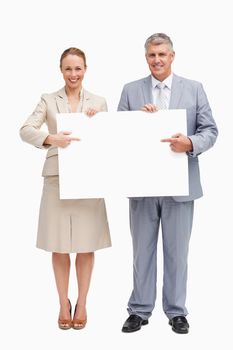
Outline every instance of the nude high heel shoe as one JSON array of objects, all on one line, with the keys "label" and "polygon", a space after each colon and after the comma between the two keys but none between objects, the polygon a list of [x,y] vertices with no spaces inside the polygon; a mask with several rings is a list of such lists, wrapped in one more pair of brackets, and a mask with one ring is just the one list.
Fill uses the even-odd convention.
[{"label": "nude high heel shoe", "polygon": [[72,308],[70,300],[69,299],[70,311],[70,319],[60,319],[60,316],[58,320],[58,325],[60,329],[65,330],[67,330],[71,328],[72,326],[72,320],[71,318]]},{"label": "nude high heel shoe", "polygon": [[[72,324],[73,329],[78,330],[85,328],[87,322],[87,318],[80,320],[82,319],[78,319],[73,317]],[[76,312],[77,306],[77,304],[76,304],[74,312],[74,317]]]}]

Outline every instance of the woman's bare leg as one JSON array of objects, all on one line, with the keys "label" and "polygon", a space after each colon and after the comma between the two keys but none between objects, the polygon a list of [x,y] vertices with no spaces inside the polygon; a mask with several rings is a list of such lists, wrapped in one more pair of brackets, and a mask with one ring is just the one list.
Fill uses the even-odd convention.
[{"label": "woman's bare leg", "polygon": [[75,319],[84,320],[85,320],[87,316],[86,311],[86,304],[87,296],[90,284],[91,278],[94,262],[94,254],[95,253],[92,252],[88,253],[78,253],[76,257],[75,266],[76,264],[76,270],[78,285],[78,295],[76,312],[74,316]]},{"label": "woman's bare leg", "polygon": [[70,273],[70,258],[69,254],[53,253],[52,254],[52,260],[56,284],[59,297],[60,307],[60,311],[59,318],[62,319],[69,320],[70,318],[70,306],[68,296],[69,277]]}]

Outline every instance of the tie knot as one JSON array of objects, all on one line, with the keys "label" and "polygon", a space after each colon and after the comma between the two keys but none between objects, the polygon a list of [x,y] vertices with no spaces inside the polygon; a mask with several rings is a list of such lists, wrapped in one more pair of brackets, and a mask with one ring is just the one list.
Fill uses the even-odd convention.
[{"label": "tie knot", "polygon": [[161,90],[162,90],[166,87],[165,83],[161,82],[157,84],[156,87]]}]

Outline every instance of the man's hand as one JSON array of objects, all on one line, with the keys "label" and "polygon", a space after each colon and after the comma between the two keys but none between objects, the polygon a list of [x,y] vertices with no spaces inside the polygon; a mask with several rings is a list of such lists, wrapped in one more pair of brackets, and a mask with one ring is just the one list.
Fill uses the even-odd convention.
[{"label": "man's hand", "polygon": [[47,137],[44,142],[45,145],[50,145],[64,148],[68,146],[72,141],[80,141],[80,139],[76,137],[74,137],[68,136],[72,133],[68,131],[62,131],[56,134],[52,134]]},{"label": "man's hand", "polygon": [[191,152],[193,149],[192,141],[186,136],[180,133],[177,133],[170,138],[162,139],[161,142],[169,142],[171,150],[175,152]]},{"label": "man's hand", "polygon": [[152,104],[145,104],[141,109],[141,111],[148,112],[152,112],[150,113],[158,111],[158,107],[157,109],[156,105]]}]

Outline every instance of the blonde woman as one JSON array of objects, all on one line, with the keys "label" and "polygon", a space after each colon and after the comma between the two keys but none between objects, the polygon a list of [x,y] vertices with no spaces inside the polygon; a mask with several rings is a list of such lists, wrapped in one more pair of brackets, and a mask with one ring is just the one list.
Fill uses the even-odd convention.
[{"label": "blonde woman", "polygon": [[[30,117],[26,121],[20,130],[21,139],[39,148],[48,149],[42,174],[44,178],[44,184],[41,202],[39,220],[37,240],[37,247],[52,253],[52,261],[60,305],[58,324],[61,329],[81,329],[85,327],[87,320],[86,303],[92,272],[94,260],[94,251],[111,246],[111,242],[104,199],[89,199],[59,200],[58,147],[68,147],[71,142],[79,142],[79,138],[73,138],[68,131],[57,132],[56,119],[56,113],[83,112],[91,117],[99,111],[106,111],[107,107],[105,99],[86,91],[82,86],[87,67],[85,53],[79,49],[71,47],[63,52],[60,59],[60,68],[65,84],[63,88],[56,92],[42,95],[41,99]],[[68,294],[70,271],[70,253],[77,253],[75,262],[78,287],[78,294],[74,313],[72,316],[71,305]],[[44,122],[47,126],[48,132],[40,130]]]}]

